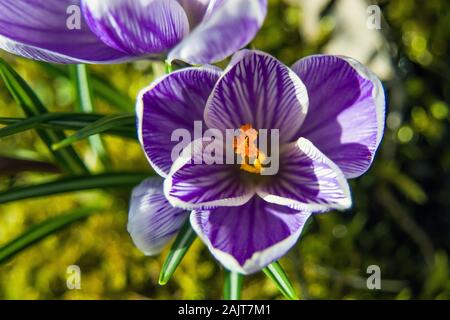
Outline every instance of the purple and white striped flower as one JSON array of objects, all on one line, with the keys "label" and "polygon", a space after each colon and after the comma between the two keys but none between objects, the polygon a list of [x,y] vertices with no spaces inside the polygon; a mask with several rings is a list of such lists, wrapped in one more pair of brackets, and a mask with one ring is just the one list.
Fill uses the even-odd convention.
[{"label": "purple and white striped flower", "polygon": [[[154,58],[167,55],[168,60],[178,59],[193,64],[213,63],[222,60],[246,45],[251,41],[263,23],[267,9],[267,0],[0,0],[0,48],[17,55],[33,59],[58,63],[114,63],[143,58]],[[80,19],[78,23],[72,19]]]},{"label": "purple and white striped flower", "polygon": [[[130,211],[129,230],[137,246],[145,252],[156,253],[188,216],[193,228],[215,257],[228,269],[245,274],[256,272],[282,256],[295,244],[309,216],[313,213],[348,209],[352,203],[347,179],[358,177],[369,169],[383,134],[385,107],[384,91],[378,78],[363,65],[348,57],[320,55],[303,58],[290,68],[263,52],[243,50],[235,54],[228,68],[224,71],[212,67],[188,68],[169,74],[142,91],[138,99],[139,134],[141,143],[152,166],[162,177],[137,187]],[[264,177],[239,165],[217,164],[195,164],[181,156],[172,163],[171,152],[176,142],[171,142],[171,134],[175,129],[184,128],[193,133],[193,121],[203,121],[203,127],[221,130],[234,129],[250,125],[256,129],[278,129],[280,136],[280,166],[277,175]],[[194,147],[191,157],[197,157],[203,149]],[[158,201],[150,205],[151,197],[158,193]]]}]

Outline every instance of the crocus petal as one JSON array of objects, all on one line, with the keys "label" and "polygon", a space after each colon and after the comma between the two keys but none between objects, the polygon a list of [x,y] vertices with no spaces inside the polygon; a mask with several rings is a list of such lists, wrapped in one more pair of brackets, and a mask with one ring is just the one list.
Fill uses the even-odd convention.
[{"label": "crocus petal", "polygon": [[218,82],[212,93],[205,110],[205,121],[208,127],[222,130],[231,129],[237,129],[246,124],[250,124],[255,129],[279,129],[280,142],[291,142],[297,140],[296,136],[306,116],[308,105],[308,96],[305,86],[296,74],[280,62],[271,56],[257,51],[243,50],[234,56],[229,66]]},{"label": "crocus petal", "polygon": [[128,230],[136,246],[146,255],[157,255],[179,230],[187,219],[189,213],[180,209],[172,207],[165,198],[163,191],[163,180],[159,178],[151,178],[144,181],[134,189],[132,194],[129,213]]},{"label": "crocus petal", "polygon": [[307,87],[310,100],[309,113],[298,135],[307,138],[341,168],[347,178],[354,178],[364,173],[369,167],[383,135],[385,114],[385,100],[383,88],[379,79],[363,65],[350,58],[320,55],[308,57],[299,61],[293,66],[293,70],[298,74]]},{"label": "crocus petal", "polygon": [[169,60],[179,59],[192,64],[198,64],[213,63],[222,60],[246,45],[253,39],[263,22],[267,12],[267,0],[212,0],[203,20],[188,36],[169,53]]},{"label": "crocus petal", "polygon": [[140,141],[152,166],[160,175],[166,177],[172,165],[172,153],[182,137],[177,136],[171,137],[175,130],[189,134],[188,140],[181,150],[194,139],[194,120],[203,123],[203,114],[206,102],[215,84],[220,76],[221,69],[206,66],[199,68],[187,68],[172,73],[152,83],[149,88],[145,88],[140,94],[137,101],[138,130]]},{"label": "crocus petal", "polygon": [[[127,55],[108,46],[94,35],[84,21],[80,8],[80,0],[1,0],[0,5],[0,48],[14,54],[33,59],[50,62],[61,63],[109,63],[118,62],[130,59]],[[75,22],[78,17],[81,23],[79,27]]]},{"label": "crocus petal", "polygon": [[177,0],[182,6],[186,12],[191,28],[196,26],[203,18],[204,17],[209,5],[211,1],[212,0]]},{"label": "crocus petal", "polygon": [[216,259],[227,269],[244,274],[249,274],[260,270],[269,264],[283,256],[297,241],[306,222],[311,213],[297,211],[287,207],[269,203],[256,196],[243,206],[231,208],[220,207],[209,211],[192,211],[190,219],[192,227],[207,246]]},{"label": "crocus petal", "polygon": [[258,187],[257,193],[265,200],[269,202],[287,206],[299,210],[303,210],[313,212],[322,212],[334,209],[339,209],[343,210],[351,207],[351,198],[348,183],[339,167],[318,150],[311,142],[301,137],[297,142],[284,146],[280,153],[280,169],[277,175],[273,176],[264,184]]},{"label": "crocus petal", "polygon": [[242,177],[242,172],[237,165],[227,165],[223,143],[217,139],[212,142],[202,138],[194,141],[187,147],[183,151],[181,156],[175,161],[168,176],[165,181],[164,189],[166,197],[173,206],[185,209],[208,209],[217,206],[239,206],[245,203],[256,193],[252,183]]},{"label": "crocus petal", "polygon": [[184,10],[176,0],[83,0],[83,10],[89,26],[94,33],[108,45],[118,50],[135,55],[144,55],[161,53],[174,46],[189,32],[189,24],[188,19]]}]

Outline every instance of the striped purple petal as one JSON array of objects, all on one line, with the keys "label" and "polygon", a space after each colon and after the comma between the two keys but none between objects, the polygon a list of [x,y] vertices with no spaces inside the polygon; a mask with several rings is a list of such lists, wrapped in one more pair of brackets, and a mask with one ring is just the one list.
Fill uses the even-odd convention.
[{"label": "striped purple petal", "polygon": [[372,162],[383,135],[385,114],[385,101],[383,88],[379,79],[364,66],[351,58],[321,55],[308,57],[300,60],[294,65],[293,69],[305,83],[309,94],[310,102],[308,115],[298,135],[307,138],[341,168],[347,178],[353,178],[361,175],[367,170]]},{"label": "striped purple petal", "polygon": [[168,176],[165,181],[164,189],[166,197],[173,206],[185,209],[207,209],[218,206],[239,206],[244,204],[256,193],[252,182],[242,177],[242,172],[237,165],[226,165],[226,153],[222,141],[217,140],[211,141],[205,138],[193,141],[184,151],[182,155],[175,161]]},{"label": "striped purple petal", "polygon": [[215,11],[221,7],[224,3],[228,1],[229,0],[209,0],[208,3],[207,9],[205,14],[205,18],[209,18]]},{"label": "striped purple petal", "polygon": [[189,213],[180,209],[172,207],[165,198],[163,191],[163,180],[159,178],[151,178],[144,181],[134,189],[132,194],[129,212],[128,230],[136,246],[146,255],[154,255],[159,253],[163,248],[177,233],[188,217]]},{"label": "striped purple petal", "polygon": [[205,114],[205,121],[208,127],[222,130],[231,129],[237,129],[246,124],[250,124],[255,129],[279,129],[280,142],[288,142],[295,141],[299,130],[306,116],[308,105],[308,95],[305,87],[302,82],[294,72],[273,57],[261,52],[244,50],[234,56],[229,66],[217,84],[206,107]]},{"label": "striped purple petal", "polygon": [[181,5],[175,0],[136,0],[132,1],[124,0],[83,0],[83,10],[88,23],[92,31],[109,46],[126,53],[134,55],[140,55],[157,54],[162,53],[176,45],[189,31],[189,23],[185,12]]},{"label": "striped purple petal", "polygon": [[330,160],[317,149],[311,142],[304,138],[300,138],[297,142],[284,146],[280,153],[280,169],[276,176],[271,177],[266,183],[258,187],[257,194],[267,201],[276,204],[288,206],[297,210],[316,212],[322,212],[334,209],[348,209],[351,205],[351,198],[348,184],[341,170]]},{"label": "striped purple petal", "polygon": [[[80,10],[80,0],[1,0],[0,5],[0,48],[14,54],[33,59],[50,62],[61,63],[109,63],[118,62],[130,59],[128,55],[109,47],[94,35],[86,24]],[[79,18],[80,25],[75,19]]]},{"label": "striped purple petal", "polygon": [[[172,165],[172,153],[183,139],[176,135],[172,136],[176,129],[187,131],[190,137],[182,149],[194,139],[194,120],[203,123],[203,115],[206,102],[215,84],[220,76],[221,70],[211,67],[202,67],[200,68],[187,68],[172,73],[152,83],[149,88],[144,89],[139,96],[137,106],[138,130],[140,141],[147,156],[154,169],[162,176],[167,176]],[[206,129],[204,123],[202,127]]]},{"label": "striped purple petal", "polygon": [[169,60],[179,59],[192,64],[201,64],[217,62],[224,59],[228,56],[247,45],[253,39],[263,22],[267,12],[267,0],[211,0],[204,18],[192,32],[179,44],[169,53]]},{"label": "striped purple petal", "polygon": [[310,215],[306,212],[299,212],[290,208],[266,202],[257,196],[255,196],[243,206],[230,208],[222,207],[206,211],[193,211],[190,218],[192,226],[217,260],[227,269],[244,274],[248,274],[256,272],[283,256],[296,243],[305,224]]}]

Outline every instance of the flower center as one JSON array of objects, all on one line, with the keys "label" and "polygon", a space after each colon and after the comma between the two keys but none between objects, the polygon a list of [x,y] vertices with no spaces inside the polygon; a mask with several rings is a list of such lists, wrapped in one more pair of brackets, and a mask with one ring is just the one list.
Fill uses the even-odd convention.
[{"label": "flower center", "polygon": [[250,124],[246,124],[241,126],[239,136],[235,137],[234,140],[233,147],[237,155],[241,155],[243,159],[243,163],[241,164],[240,169],[251,173],[260,174],[264,169],[261,164],[266,160],[266,155],[258,149],[257,145],[257,141],[258,133]]}]

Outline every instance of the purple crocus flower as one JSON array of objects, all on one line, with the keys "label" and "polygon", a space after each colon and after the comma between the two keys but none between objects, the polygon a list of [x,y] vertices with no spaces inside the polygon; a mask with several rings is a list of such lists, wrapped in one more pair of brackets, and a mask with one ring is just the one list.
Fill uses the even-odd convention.
[{"label": "purple crocus flower", "polygon": [[167,54],[169,60],[179,59],[192,64],[212,63],[223,59],[249,43],[262,25],[267,11],[267,0],[0,0],[0,48],[18,55],[38,60],[59,63],[116,63],[141,58],[155,58]]},{"label": "purple crocus flower", "polygon": [[[383,134],[385,109],[384,91],[378,78],[364,66],[351,58],[325,55],[310,56],[300,60],[290,68],[271,56],[261,52],[244,50],[236,53],[225,72],[214,67],[188,68],[169,74],[142,91],[138,99],[139,134],[141,143],[152,166],[162,177],[149,179],[135,189],[132,196],[128,229],[135,243],[145,254],[157,254],[188,218],[193,228],[212,253],[227,269],[245,274],[256,272],[282,256],[295,244],[309,216],[313,213],[335,209],[346,210],[352,203],[347,179],[358,177],[369,169]],[[239,165],[195,163],[182,155],[172,163],[171,151],[178,142],[171,141],[171,134],[175,129],[184,128],[193,134],[194,121],[202,121],[203,127],[224,130],[250,126],[256,129],[279,129],[280,161],[278,174],[271,176],[261,176],[256,165],[247,168]],[[194,159],[202,152],[204,143],[196,144],[189,159]]]}]

